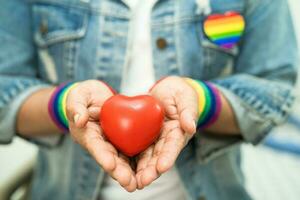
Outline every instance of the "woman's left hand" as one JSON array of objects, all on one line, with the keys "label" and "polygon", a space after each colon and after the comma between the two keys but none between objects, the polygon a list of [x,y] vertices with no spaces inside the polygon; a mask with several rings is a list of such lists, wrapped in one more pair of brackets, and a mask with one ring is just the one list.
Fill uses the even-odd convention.
[{"label": "woman's left hand", "polygon": [[142,153],[138,156],[137,161],[136,177],[138,185],[138,189],[141,189],[150,184],[155,180],[163,173],[169,170],[174,164],[179,154],[184,147],[193,136],[196,131],[196,124],[198,113],[198,99],[197,94],[192,87],[187,84],[181,77],[172,76],[164,79],[159,82],[151,89],[150,94],[160,101],[164,107],[166,114],[166,118],[159,139]]}]

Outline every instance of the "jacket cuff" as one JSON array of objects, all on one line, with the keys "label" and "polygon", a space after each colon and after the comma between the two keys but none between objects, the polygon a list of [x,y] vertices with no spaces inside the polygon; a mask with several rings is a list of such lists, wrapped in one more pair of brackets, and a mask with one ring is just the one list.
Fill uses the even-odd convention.
[{"label": "jacket cuff", "polygon": [[240,136],[227,136],[212,135],[208,133],[197,133],[196,138],[197,143],[199,148],[197,148],[197,155],[198,159],[202,162],[207,162],[226,152],[230,149],[244,142],[255,144],[258,144],[271,129],[274,125],[271,121],[263,118],[252,109],[248,108],[246,104],[237,96],[227,89],[219,85],[215,85],[221,92],[225,97],[230,104],[235,114],[237,122],[241,132]]},{"label": "jacket cuff", "polygon": [[[37,85],[27,88],[21,93],[16,97],[6,106],[2,112],[3,113],[5,113],[3,117],[1,117],[0,124],[1,129],[0,133],[0,143],[4,144],[8,144],[12,142],[13,138],[17,133],[16,126],[17,115],[21,106],[26,99],[32,94],[37,91],[41,89],[49,87],[49,85],[43,84],[39,85]],[[48,147],[55,146],[59,144],[62,136],[58,135],[54,135],[56,136],[39,137],[35,138],[23,138],[28,140],[39,145],[45,146]]]},{"label": "jacket cuff", "polygon": [[235,115],[243,140],[248,143],[257,144],[265,137],[267,133],[269,133],[272,128],[275,124],[269,119],[267,119],[261,115],[256,112],[253,108],[251,108],[243,101],[237,96],[230,91],[223,87],[217,85],[218,89],[220,90],[227,100],[231,106]]}]

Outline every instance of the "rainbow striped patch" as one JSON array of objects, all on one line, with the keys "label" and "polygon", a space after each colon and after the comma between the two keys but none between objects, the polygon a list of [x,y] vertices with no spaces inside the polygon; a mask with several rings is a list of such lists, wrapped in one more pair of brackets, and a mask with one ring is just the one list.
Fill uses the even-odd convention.
[{"label": "rainbow striped patch", "polygon": [[206,35],[212,42],[221,47],[226,49],[230,49],[235,45],[236,45],[244,31],[245,27],[245,21],[242,15],[241,16],[238,12],[230,11],[231,12],[227,12],[224,14],[216,14],[208,16],[204,23],[204,31]]}]

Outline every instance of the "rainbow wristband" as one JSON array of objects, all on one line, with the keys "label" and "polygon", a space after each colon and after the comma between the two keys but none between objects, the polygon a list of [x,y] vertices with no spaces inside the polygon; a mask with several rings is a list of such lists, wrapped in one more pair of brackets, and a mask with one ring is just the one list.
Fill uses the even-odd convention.
[{"label": "rainbow wristband", "polygon": [[199,106],[198,111],[199,115],[197,124],[197,128],[204,129],[212,125],[218,118],[220,114],[221,110],[221,106],[222,106],[220,93],[218,89],[212,84],[208,82],[205,82],[188,78],[184,78],[184,79],[191,87],[195,89],[198,95],[198,104]]},{"label": "rainbow wristband", "polygon": [[52,120],[60,130],[62,130],[66,134],[69,130],[69,125],[66,113],[66,104],[67,96],[71,89],[73,89],[79,83],[63,83],[57,87],[51,96],[51,97],[48,104],[48,111],[50,116]]}]

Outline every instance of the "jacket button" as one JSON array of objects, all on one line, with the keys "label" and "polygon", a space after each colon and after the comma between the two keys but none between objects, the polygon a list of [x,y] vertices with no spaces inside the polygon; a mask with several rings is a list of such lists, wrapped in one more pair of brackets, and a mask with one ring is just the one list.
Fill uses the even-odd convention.
[{"label": "jacket button", "polygon": [[39,30],[41,34],[47,34],[48,32],[48,26],[46,22],[44,21],[42,21],[39,27]]},{"label": "jacket button", "polygon": [[167,41],[163,38],[159,38],[156,40],[156,44],[159,49],[161,49],[161,50],[166,48],[167,46]]}]

